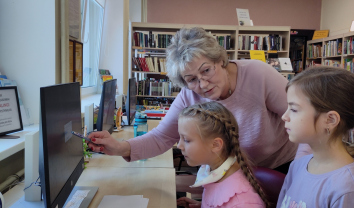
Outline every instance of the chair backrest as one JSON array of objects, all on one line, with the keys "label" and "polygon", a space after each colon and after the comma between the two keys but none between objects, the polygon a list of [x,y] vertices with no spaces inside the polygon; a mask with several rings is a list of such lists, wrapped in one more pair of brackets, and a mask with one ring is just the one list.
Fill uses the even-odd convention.
[{"label": "chair backrest", "polygon": [[262,167],[255,167],[253,170],[255,176],[263,190],[267,196],[268,201],[270,202],[272,206],[270,207],[276,207],[277,202],[278,198],[280,192],[286,175],[277,171],[268,168]]}]

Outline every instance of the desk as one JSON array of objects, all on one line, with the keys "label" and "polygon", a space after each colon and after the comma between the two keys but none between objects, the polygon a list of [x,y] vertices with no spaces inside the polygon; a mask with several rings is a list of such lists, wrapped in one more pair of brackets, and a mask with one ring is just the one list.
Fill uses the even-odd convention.
[{"label": "desk", "polygon": [[89,207],[90,208],[95,208],[99,205],[104,195],[143,195],[144,198],[149,198],[148,208],[163,208],[176,207],[176,193],[175,170],[171,168],[129,168],[95,167],[85,169],[76,185],[83,186],[98,186],[99,188],[94,198]]},{"label": "desk", "polygon": [[[134,167],[167,168],[174,168],[173,159],[173,152],[172,148],[164,153],[155,157],[147,159],[146,161],[141,161],[127,162],[121,157],[111,156],[99,154],[93,154],[93,155],[89,162],[86,166],[89,167],[115,167],[120,168],[125,167],[129,167],[133,168]],[[118,140],[126,140],[130,139],[134,137],[134,132],[132,126],[125,126],[122,131],[112,133],[112,136]],[[148,130],[150,130],[157,126],[160,120],[148,120]]]},{"label": "desk", "polygon": [[0,161],[23,149],[24,149],[25,134],[29,133],[33,131],[38,131],[39,129],[39,124],[34,124],[36,125],[33,125],[25,127],[24,128],[22,131],[10,134],[8,135],[19,136],[20,136],[20,138],[14,139],[0,139]]},{"label": "desk", "polygon": [[[95,208],[99,205],[104,195],[143,195],[144,198],[149,198],[148,208],[176,208],[176,193],[175,170],[173,167],[172,150],[170,150],[163,154],[143,162],[129,163],[122,158],[117,156],[111,156],[98,154],[91,158],[89,163],[81,175],[76,185],[81,186],[98,186],[99,188],[89,207],[90,208]],[[20,184],[15,187],[4,194],[5,203],[5,207],[10,207],[17,208],[20,200],[23,200],[23,188],[24,184]],[[131,138],[133,133],[133,126],[128,127],[124,127],[124,131],[118,132],[113,134],[114,137],[123,137],[127,139]]]}]

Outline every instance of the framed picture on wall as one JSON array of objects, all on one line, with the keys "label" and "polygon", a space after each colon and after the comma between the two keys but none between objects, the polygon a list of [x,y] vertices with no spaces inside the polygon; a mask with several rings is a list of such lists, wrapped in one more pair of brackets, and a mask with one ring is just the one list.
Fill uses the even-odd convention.
[{"label": "framed picture on wall", "polygon": [[83,44],[80,42],[73,40],[69,40],[69,82],[79,82],[81,86],[83,83]]}]

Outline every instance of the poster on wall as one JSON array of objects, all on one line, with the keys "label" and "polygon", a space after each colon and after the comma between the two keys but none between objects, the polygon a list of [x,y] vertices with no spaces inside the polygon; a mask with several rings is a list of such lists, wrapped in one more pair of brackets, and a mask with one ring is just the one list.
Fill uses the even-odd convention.
[{"label": "poster on wall", "polygon": [[9,87],[1,87],[0,90],[0,134],[1,136],[12,132],[19,131],[23,129],[20,110],[19,103],[19,101],[17,91],[17,87],[13,86]]},{"label": "poster on wall", "polygon": [[252,26],[250,18],[249,11],[248,9],[244,9],[236,8],[237,15],[238,21],[239,26]]}]

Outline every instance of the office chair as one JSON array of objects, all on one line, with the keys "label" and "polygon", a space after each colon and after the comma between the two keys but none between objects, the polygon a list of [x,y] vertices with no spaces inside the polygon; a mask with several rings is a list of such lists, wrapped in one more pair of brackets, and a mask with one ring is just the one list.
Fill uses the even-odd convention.
[{"label": "office chair", "polygon": [[[277,171],[268,168],[262,167],[254,167],[253,172],[255,177],[258,181],[263,190],[267,196],[268,201],[271,203],[271,208],[275,208],[277,203],[278,197],[280,192],[286,175]],[[193,199],[202,199],[203,187],[191,188],[189,186],[195,183],[196,175],[190,174],[189,173],[179,174],[177,172],[176,179],[176,192],[187,192],[191,193]]]},{"label": "office chair", "polygon": [[181,170],[182,162],[185,161],[184,157],[180,150],[181,149],[174,148],[173,151],[173,159],[179,159],[179,164],[177,168],[177,171],[180,171]]},{"label": "office chair", "polygon": [[180,172],[176,172],[176,192],[187,192],[191,193],[191,198],[196,200],[200,200],[202,199],[203,187],[200,187],[192,188],[188,186],[193,185],[196,179],[196,175],[193,174],[189,172],[178,171]]},{"label": "office chair", "polygon": [[267,196],[268,201],[271,203],[271,208],[275,208],[277,203],[278,197],[280,192],[286,175],[277,171],[268,168],[262,167],[254,167],[253,170],[254,175],[258,181],[263,190]]}]

